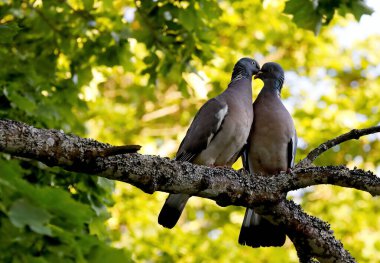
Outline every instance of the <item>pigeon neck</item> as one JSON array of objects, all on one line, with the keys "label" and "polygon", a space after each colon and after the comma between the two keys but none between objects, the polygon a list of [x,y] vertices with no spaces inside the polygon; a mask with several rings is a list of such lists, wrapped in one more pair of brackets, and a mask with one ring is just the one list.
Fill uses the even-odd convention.
[{"label": "pigeon neck", "polygon": [[276,91],[276,93],[280,96],[283,85],[283,80],[281,79],[265,79],[263,80],[264,84],[264,88],[267,88],[265,89]]},{"label": "pigeon neck", "polygon": [[242,67],[238,65],[236,65],[233,70],[232,76],[231,78],[231,82],[233,82],[240,79],[245,78],[249,80],[253,79],[252,78],[252,74],[249,74],[244,67]]},{"label": "pigeon neck", "polygon": [[229,94],[228,97],[232,96],[236,98],[241,101],[245,101],[249,104],[246,105],[250,105],[252,102],[252,80],[247,78],[241,78],[241,79],[233,81],[233,80],[230,82],[225,92]]},{"label": "pigeon neck", "polygon": [[264,79],[264,86],[263,90],[264,90],[267,92],[275,93],[278,97],[281,97],[282,81],[277,79]]}]

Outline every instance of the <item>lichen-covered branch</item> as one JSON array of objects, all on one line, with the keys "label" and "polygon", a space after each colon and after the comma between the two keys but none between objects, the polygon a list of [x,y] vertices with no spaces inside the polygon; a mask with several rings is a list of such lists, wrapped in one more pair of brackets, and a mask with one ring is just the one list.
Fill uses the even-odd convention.
[{"label": "lichen-covered branch", "polygon": [[377,196],[380,195],[380,178],[378,177],[370,171],[366,171],[359,169],[349,169],[344,166],[328,166],[324,167],[312,167],[295,169],[291,175],[281,175],[275,177],[277,181],[280,180],[281,189],[280,191],[286,192],[314,185],[326,184],[330,184],[365,191],[369,193],[373,196]]},{"label": "lichen-covered branch", "polygon": [[309,153],[306,158],[305,158],[298,163],[296,167],[306,167],[310,166],[315,159],[324,152],[333,147],[346,141],[354,139],[358,139],[363,136],[380,132],[380,126],[374,126],[376,127],[372,127],[363,129],[354,129],[349,132],[346,133],[328,141],[323,143]]},{"label": "lichen-covered branch", "polygon": [[38,129],[19,122],[7,120],[0,120],[0,151],[12,154],[16,156],[25,157],[40,161],[51,166],[60,166],[67,170],[99,175],[114,180],[124,181],[140,188],[149,193],[160,191],[172,193],[180,192],[212,199],[223,205],[235,205],[252,206],[259,202],[275,202],[288,191],[318,184],[332,184],[359,189],[375,195],[380,195],[380,179],[371,173],[360,170],[350,170],[345,167],[313,167],[296,169],[290,174],[283,173],[269,177],[265,176],[252,176],[242,171],[236,171],[232,169],[214,168],[192,164],[187,162],[178,162],[162,157],[134,154],[126,154],[104,157],[105,150],[110,149],[110,145],[72,135],[68,135],[56,130]]},{"label": "lichen-covered branch", "polygon": [[68,135],[56,130],[38,129],[19,122],[7,120],[0,120],[0,151],[16,156],[25,157],[40,161],[51,166],[60,166],[67,170],[92,174],[129,183],[149,193],[160,191],[171,193],[184,193],[214,200],[221,206],[234,205],[253,207],[264,217],[284,225],[288,235],[295,244],[301,260],[305,262],[314,257],[323,262],[354,262],[353,258],[334,237],[326,224],[319,220],[304,213],[301,208],[283,198],[288,191],[318,184],[332,184],[359,189],[375,195],[380,195],[380,180],[370,172],[355,169],[351,170],[343,166],[295,168],[290,175],[284,173],[267,177],[250,175],[242,171],[236,171],[231,169],[211,168],[154,156],[142,155],[136,153],[126,154],[118,154],[126,152],[137,150],[138,146],[113,148],[110,145],[72,135]]},{"label": "lichen-covered branch", "polygon": [[300,262],[313,262],[311,258],[315,258],[320,262],[327,262],[346,263],[355,262],[354,258],[344,249],[340,241],[336,240],[333,235],[333,232],[330,230],[329,225],[316,217],[310,216],[303,212],[301,207],[292,201],[282,200],[282,201],[270,207],[264,206],[255,207],[256,211],[266,215],[267,218],[285,226],[287,235],[291,239],[297,250]]},{"label": "lichen-covered branch", "polygon": [[[282,221],[286,228],[286,233],[292,241],[296,248],[301,262],[304,259],[311,256],[321,262],[325,262],[346,263],[355,262],[354,258],[344,249],[342,244],[340,241],[336,240],[328,224],[317,218],[306,214],[302,210],[300,206],[291,201],[284,201],[279,203],[274,207],[275,215],[278,221]],[[306,224],[303,222],[309,222]]]}]

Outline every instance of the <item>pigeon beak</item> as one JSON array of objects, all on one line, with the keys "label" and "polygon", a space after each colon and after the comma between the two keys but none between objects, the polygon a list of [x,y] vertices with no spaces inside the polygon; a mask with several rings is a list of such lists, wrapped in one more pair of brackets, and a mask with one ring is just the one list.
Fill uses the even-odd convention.
[{"label": "pigeon beak", "polygon": [[263,72],[261,71],[259,71],[256,75],[255,73],[254,79],[261,78],[261,76]]}]

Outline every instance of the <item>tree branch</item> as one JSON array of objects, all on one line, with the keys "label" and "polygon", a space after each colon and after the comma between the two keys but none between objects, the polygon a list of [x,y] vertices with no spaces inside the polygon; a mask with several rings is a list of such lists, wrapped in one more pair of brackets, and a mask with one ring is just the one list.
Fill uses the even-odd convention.
[{"label": "tree branch", "polygon": [[282,192],[286,192],[314,185],[329,184],[356,189],[368,192],[373,196],[376,196],[380,195],[380,178],[378,177],[370,171],[366,171],[359,169],[349,169],[344,166],[327,166],[325,167],[317,167],[299,168],[294,170],[291,175],[283,174],[279,176],[274,176],[273,179],[280,180],[279,184]]},{"label": "tree branch", "polygon": [[304,213],[299,205],[296,204],[292,201],[284,200],[270,208],[260,206],[258,210],[255,206],[255,210],[270,216],[269,218],[277,223],[279,222],[286,227],[286,233],[292,241],[296,248],[301,263],[302,262],[316,262],[311,258],[316,258],[321,262],[327,262],[346,263],[355,262],[354,258],[343,247],[342,243],[334,238],[333,233],[330,229],[328,224],[317,218]]},{"label": "tree branch", "polygon": [[337,145],[349,140],[354,139],[358,139],[362,136],[380,132],[380,126],[374,126],[376,127],[372,127],[363,129],[354,129],[349,132],[346,133],[328,141],[323,143],[316,148],[311,151],[307,156],[307,157],[300,161],[296,166],[296,168],[302,167],[306,167],[310,166],[315,159],[320,155],[329,149]]},{"label": "tree branch", "polygon": [[[318,219],[305,214],[300,207],[289,201],[282,199],[288,191],[318,184],[332,184],[359,189],[375,195],[380,195],[380,179],[371,173],[356,169],[351,170],[343,166],[296,168],[289,174],[283,173],[267,177],[247,174],[243,171],[236,171],[231,169],[213,168],[181,162],[155,156],[142,155],[134,153],[108,156],[105,152],[117,153],[112,151],[112,146],[89,139],[85,139],[72,135],[68,135],[56,130],[38,129],[19,122],[7,120],[0,120],[0,151],[8,153],[16,156],[25,157],[40,161],[51,166],[60,166],[67,170],[81,172],[100,176],[129,183],[148,193],[159,191],[171,193],[184,193],[214,200],[221,206],[234,205],[249,207],[254,207],[258,213],[275,223],[284,225],[287,234],[296,246],[301,262],[312,262],[312,256],[323,262],[355,262],[352,257],[334,237],[327,224]],[[130,147],[122,148],[124,150]]]}]

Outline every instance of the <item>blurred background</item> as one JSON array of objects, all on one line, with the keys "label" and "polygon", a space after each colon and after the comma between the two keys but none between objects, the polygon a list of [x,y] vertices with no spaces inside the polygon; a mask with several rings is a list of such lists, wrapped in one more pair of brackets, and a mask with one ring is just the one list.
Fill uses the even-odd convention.
[{"label": "blurred background", "polygon": [[[144,146],[139,153],[173,157],[195,113],[204,102],[224,90],[229,83],[234,63],[243,56],[253,57],[263,64],[269,61],[279,62],[287,72],[282,97],[295,122],[299,139],[297,162],[320,143],[353,129],[380,125],[380,87],[380,2],[375,0],[365,2],[358,0],[321,1],[298,0],[283,1],[251,0],[236,1],[228,0],[175,1],[83,0],[28,0],[22,1],[2,0],[0,6],[0,117],[21,121],[39,128],[52,128],[116,145],[139,144]],[[190,200],[177,226],[170,231],[157,224],[157,216],[167,195],[163,193],[148,195],[129,185],[96,177],[66,172],[58,168],[50,168],[40,163],[0,154],[0,262],[279,262],[298,262],[296,251],[288,239],[284,247],[254,249],[238,245],[237,240],[244,213],[243,207],[219,207],[213,202],[194,197]],[[310,214],[329,222],[335,235],[359,262],[380,262],[380,199],[359,191],[330,186],[317,186],[289,194]],[[380,135],[372,135],[334,147],[315,160],[317,165],[346,165],[380,173]],[[253,80],[254,99],[263,85],[260,80]],[[233,168],[242,167],[239,160]]]}]

